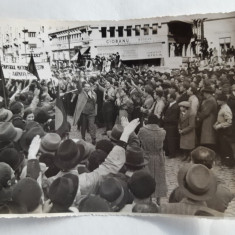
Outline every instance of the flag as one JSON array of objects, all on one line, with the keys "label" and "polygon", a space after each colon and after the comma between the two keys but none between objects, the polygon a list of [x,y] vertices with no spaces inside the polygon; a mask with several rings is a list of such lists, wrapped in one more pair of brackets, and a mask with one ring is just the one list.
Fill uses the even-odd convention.
[{"label": "flag", "polygon": [[29,62],[27,70],[35,76],[37,77],[37,80],[40,80],[39,77],[36,67],[33,57],[32,53],[31,55],[30,62]]},{"label": "flag", "polygon": [[4,105],[6,109],[7,107],[8,95],[8,91],[7,93],[5,86],[6,86],[6,84],[3,71],[1,63],[1,60],[0,63],[0,96],[4,98]]},{"label": "flag", "polygon": [[60,96],[60,88],[58,85],[57,91],[57,95],[55,109],[55,129],[56,133],[60,135],[61,136],[65,134],[65,133],[69,131],[68,128],[67,116],[64,108],[62,100]]}]

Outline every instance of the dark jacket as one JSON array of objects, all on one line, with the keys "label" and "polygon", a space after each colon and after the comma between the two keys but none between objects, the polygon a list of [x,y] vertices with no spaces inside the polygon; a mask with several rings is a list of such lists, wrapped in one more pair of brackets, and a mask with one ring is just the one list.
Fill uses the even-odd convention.
[{"label": "dark jacket", "polygon": [[174,104],[170,107],[169,108],[169,104],[166,108],[164,115],[164,125],[173,126],[177,126],[178,124],[180,114],[180,110],[178,104],[176,103]]}]

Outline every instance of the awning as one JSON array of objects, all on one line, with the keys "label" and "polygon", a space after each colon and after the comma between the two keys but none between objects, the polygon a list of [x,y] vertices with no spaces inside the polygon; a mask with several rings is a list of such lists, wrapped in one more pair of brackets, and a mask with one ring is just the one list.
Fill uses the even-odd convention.
[{"label": "awning", "polygon": [[77,53],[72,57],[71,61],[76,61],[78,57],[78,53]]},{"label": "awning", "polygon": [[90,48],[90,46],[82,48],[80,50],[81,55],[85,54]]},{"label": "awning", "polygon": [[[89,46],[87,47],[81,48],[80,51],[81,55],[85,54],[90,48]],[[78,53],[80,52],[78,52],[72,57],[71,61],[77,61],[78,57]]]}]

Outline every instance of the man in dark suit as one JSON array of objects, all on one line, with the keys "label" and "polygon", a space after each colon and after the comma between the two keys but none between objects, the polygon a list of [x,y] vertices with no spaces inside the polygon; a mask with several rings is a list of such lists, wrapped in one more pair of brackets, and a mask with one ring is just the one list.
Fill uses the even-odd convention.
[{"label": "man in dark suit", "polygon": [[164,144],[164,148],[167,156],[170,158],[174,158],[179,148],[179,140],[178,123],[179,119],[180,111],[179,107],[176,101],[176,94],[174,93],[172,94],[168,94],[167,98],[168,98],[169,105],[166,108],[164,114],[164,120],[163,118],[164,124],[164,128],[166,131],[166,136]]}]

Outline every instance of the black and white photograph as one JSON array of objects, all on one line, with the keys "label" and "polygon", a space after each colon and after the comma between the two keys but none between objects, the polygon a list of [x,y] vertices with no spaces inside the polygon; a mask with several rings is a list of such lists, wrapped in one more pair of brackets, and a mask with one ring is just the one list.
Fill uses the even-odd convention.
[{"label": "black and white photograph", "polygon": [[136,19],[112,21],[98,21],[14,20],[0,20],[0,214],[4,215],[15,214],[24,215],[67,213],[77,215],[81,213],[112,213],[138,215],[156,214],[188,216],[235,217],[235,48],[235,12],[231,12]]}]

